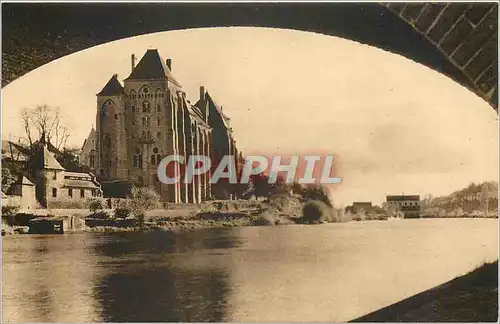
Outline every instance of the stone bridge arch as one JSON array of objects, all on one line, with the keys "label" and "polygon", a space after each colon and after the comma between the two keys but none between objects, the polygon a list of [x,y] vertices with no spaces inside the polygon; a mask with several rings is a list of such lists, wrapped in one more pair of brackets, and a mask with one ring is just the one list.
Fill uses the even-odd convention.
[{"label": "stone bridge arch", "polygon": [[477,94],[498,109],[498,66],[497,62],[498,2],[484,3],[256,3],[155,3],[143,4],[109,3],[105,4],[91,3],[86,4],[56,3],[7,3],[2,6],[3,32],[2,51],[2,87],[40,66],[68,54],[111,41],[133,36],[163,31],[207,27],[246,26],[281,28],[315,32],[349,39],[402,55],[448,76]]}]

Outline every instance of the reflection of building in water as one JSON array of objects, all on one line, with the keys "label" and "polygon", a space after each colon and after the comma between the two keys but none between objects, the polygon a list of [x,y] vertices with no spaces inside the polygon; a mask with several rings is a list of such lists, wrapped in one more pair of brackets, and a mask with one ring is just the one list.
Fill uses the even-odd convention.
[{"label": "reflection of building in water", "polygon": [[[201,86],[199,100],[195,105],[190,102],[177,79],[172,75],[172,63],[170,59],[163,61],[156,49],[147,51],[140,61],[136,64],[134,54],[131,59],[131,73],[121,85],[117,75],[113,75],[97,96],[96,132],[92,131],[83,146],[82,160],[94,169],[101,181],[123,181],[125,186],[129,182],[153,188],[167,201],[193,203],[210,199],[213,193],[221,192],[218,198],[229,198],[228,186],[222,190],[212,190],[208,173],[195,177],[192,183],[163,184],[158,179],[157,168],[161,160],[167,155],[182,155],[187,163],[190,155],[198,155],[211,156],[213,165],[222,159],[223,155],[239,156],[228,119],[222,112],[222,107],[216,104],[212,96]],[[182,174],[184,166],[172,162],[171,169],[167,169],[170,177]]]},{"label": "reflection of building in water", "polygon": [[420,203],[420,195],[386,195],[387,208],[395,208],[403,213],[405,218],[416,218],[420,217],[420,210],[421,212]]},{"label": "reflection of building in water", "polygon": [[[186,233],[171,235],[149,233],[140,237],[132,236],[125,241],[108,242],[102,248],[97,247],[95,254],[105,258],[113,258],[119,255],[120,264],[103,276],[99,283],[94,286],[95,296],[101,302],[102,316],[106,321],[115,322],[228,322],[228,307],[227,303],[230,293],[229,273],[224,263],[224,256],[214,255],[208,257],[205,252],[215,246],[223,247],[233,246],[232,240],[218,237],[209,231],[194,233]],[[154,256],[145,251],[154,251]],[[137,261],[138,255],[143,256]]]}]

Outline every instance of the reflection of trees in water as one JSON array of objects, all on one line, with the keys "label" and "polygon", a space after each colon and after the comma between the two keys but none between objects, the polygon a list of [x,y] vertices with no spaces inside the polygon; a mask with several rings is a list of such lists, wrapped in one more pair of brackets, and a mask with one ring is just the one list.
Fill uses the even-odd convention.
[{"label": "reflection of trees in water", "polygon": [[[174,259],[162,257],[161,254],[193,252],[214,249],[226,249],[238,246],[242,243],[233,235],[231,229],[211,229],[180,233],[163,232],[121,233],[111,235],[94,249],[97,254],[106,256],[120,264],[112,268],[106,268],[108,274],[97,284],[94,293],[101,306],[103,320],[115,322],[130,322],[134,321],[149,322],[222,322],[227,316],[227,301],[230,291],[229,275],[223,268],[212,266],[201,266],[198,262],[187,267],[171,265]],[[204,255],[198,255],[194,258],[211,258]],[[165,265],[166,259],[171,264]],[[182,255],[178,256],[183,260]]]},{"label": "reflection of trees in water", "polygon": [[183,270],[165,267],[155,268],[144,270],[140,272],[130,273],[117,273],[104,277],[96,291],[96,298],[100,301],[102,310],[102,317],[104,321],[119,322],[219,322],[224,321],[227,313],[227,300],[229,293],[228,274],[216,269],[204,270]]}]

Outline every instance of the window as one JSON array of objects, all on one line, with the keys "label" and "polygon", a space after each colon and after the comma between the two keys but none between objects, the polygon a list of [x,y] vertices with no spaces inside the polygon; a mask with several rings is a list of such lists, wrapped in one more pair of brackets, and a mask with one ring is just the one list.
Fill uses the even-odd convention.
[{"label": "window", "polygon": [[96,190],[94,189],[92,189],[91,193],[92,197],[96,197]]},{"label": "window", "polygon": [[157,138],[160,139],[161,139],[161,132],[157,132]]},{"label": "window", "polygon": [[151,155],[151,163],[152,165],[156,165],[156,157],[153,153],[153,155]]},{"label": "window", "polygon": [[94,168],[95,163],[95,159],[94,155],[90,155],[90,161],[89,163],[91,168]]},{"label": "window", "polygon": [[132,107],[131,105],[132,112],[135,113],[135,105],[133,105]]},{"label": "window", "polygon": [[134,155],[133,158],[133,165],[132,163],[133,167],[137,167],[138,166],[137,155]]},{"label": "window", "polygon": [[84,189],[80,189],[80,197],[83,198],[85,197],[85,190]]},{"label": "window", "polygon": [[53,180],[57,180],[57,171],[54,171]]},{"label": "window", "polygon": [[157,126],[161,126],[160,125],[161,120],[159,116],[157,119]]},{"label": "window", "polygon": [[157,104],[156,109],[157,112],[160,112],[161,110],[161,108],[159,104]]},{"label": "window", "polygon": [[147,94],[149,91],[150,90],[146,87],[143,88],[143,93]]},{"label": "window", "polygon": [[57,197],[57,188],[52,188],[52,197]]},{"label": "window", "polygon": [[74,189],[70,188],[68,190],[68,195],[69,197],[73,197],[73,190]]},{"label": "window", "polygon": [[143,112],[150,112],[150,103],[148,101],[144,101],[143,104]]},{"label": "window", "polygon": [[114,118],[117,119],[118,119],[118,115],[116,114],[114,114]]},{"label": "window", "polygon": [[158,148],[154,147],[156,148],[153,148],[153,153],[156,153],[154,154],[158,153],[159,149],[158,151]]}]

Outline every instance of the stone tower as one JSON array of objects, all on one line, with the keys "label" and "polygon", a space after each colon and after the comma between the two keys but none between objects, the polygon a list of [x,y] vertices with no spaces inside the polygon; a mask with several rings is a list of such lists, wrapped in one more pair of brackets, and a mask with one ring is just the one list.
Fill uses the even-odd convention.
[{"label": "stone tower", "polygon": [[[172,63],[170,59],[163,61],[157,50],[152,49],[147,51],[136,66],[135,54],[131,58],[131,72],[122,87],[115,74],[97,95],[96,141],[97,173],[103,181],[127,180],[141,186],[147,186],[155,189],[166,201],[175,202],[197,203],[211,198],[209,175],[197,176],[192,183],[164,184],[158,181],[157,170],[159,162],[167,155],[183,155],[187,161],[190,155],[211,155],[211,130],[205,111],[190,103],[181,85],[172,74]],[[183,168],[177,164],[173,164],[173,169],[169,171],[182,176]]]}]

